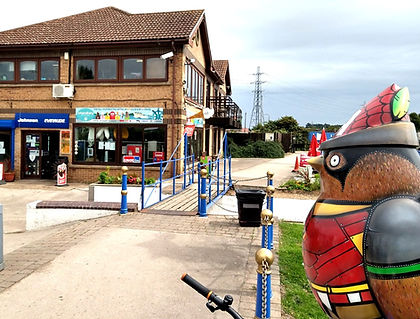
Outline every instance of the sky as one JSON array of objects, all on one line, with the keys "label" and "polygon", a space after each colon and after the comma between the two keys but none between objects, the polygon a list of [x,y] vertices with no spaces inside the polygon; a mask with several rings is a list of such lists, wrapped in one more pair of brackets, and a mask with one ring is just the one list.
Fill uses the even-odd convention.
[{"label": "sky", "polygon": [[358,0],[303,0],[287,1],[283,0],[235,1],[218,0],[206,1],[166,1],[99,0],[60,2],[47,0],[31,1],[13,0],[2,3],[1,31],[109,6],[113,6],[131,13],[201,9],[205,10],[211,50],[213,59],[229,59],[233,99],[241,108],[247,119],[245,127],[249,127],[254,100],[254,88],[255,74],[259,65],[262,73],[263,109],[266,119],[275,120],[285,116],[292,116],[303,126],[309,123],[343,124],[364,104],[393,83],[410,89],[411,104],[409,112],[420,113],[420,18],[420,2],[403,0],[396,1]]}]

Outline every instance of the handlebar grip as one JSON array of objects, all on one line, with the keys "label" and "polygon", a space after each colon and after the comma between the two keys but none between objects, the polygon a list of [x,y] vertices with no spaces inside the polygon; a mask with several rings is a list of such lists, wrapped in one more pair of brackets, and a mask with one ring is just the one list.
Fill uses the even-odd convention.
[{"label": "handlebar grip", "polygon": [[192,277],[185,273],[185,274],[182,275],[181,280],[183,281],[207,299],[209,299],[212,292],[207,288],[200,283]]}]

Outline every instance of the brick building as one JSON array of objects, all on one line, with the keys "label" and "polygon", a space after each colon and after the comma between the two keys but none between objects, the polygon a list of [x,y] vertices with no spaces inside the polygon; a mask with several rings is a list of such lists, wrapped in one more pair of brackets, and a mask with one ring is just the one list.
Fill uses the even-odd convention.
[{"label": "brick building", "polygon": [[[113,7],[109,7],[6,31],[0,33],[0,161],[10,157],[17,178],[53,178],[56,164],[66,159],[69,165],[69,181],[95,182],[99,173],[108,167],[119,173],[122,165],[130,166],[130,170],[139,170],[141,161],[150,162],[168,159],[187,127],[191,134],[189,138],[190,150],[198,156],[204,150],[210,155],[217,154],[225,129],[241,127],[241,110],[231,99],[229,65],[227,60],[212,61],[204,10],[198,10],[141,14],[131,14]],[[180,158],[184,152],[182,143],[175,156]]]}]

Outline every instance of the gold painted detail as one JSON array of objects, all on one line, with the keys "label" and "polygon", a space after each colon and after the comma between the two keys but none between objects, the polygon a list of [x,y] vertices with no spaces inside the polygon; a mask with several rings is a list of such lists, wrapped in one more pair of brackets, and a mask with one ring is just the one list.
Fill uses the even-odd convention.
[{"label": "gold painted detail", "polygon": [[317,285],[311,282],[311,286],[315,289],[322,292],[331,293],[347,293],[364,291],[369,289],[367,284],[356,285],[352,286],[342,287],[326,287]]},{"label": "gold painted detail", "polygon": [[126,190],[122,190],[121,193],[121,195],[127,195],[128,191]]},{"label": "gold painted detail", "polygon": [[360,233],[350,237],[352,241],[358,250],[361,255],[363,255],[363,233]]},{"label": "gold painted detail", "polygon": [[369,207],[372,205],[348,205],[332,204],[324,203],[320,202],[322,203],[316,203],[315,206],[313,215],[323,216],[332,215],[338,215],[353,211],[364,209]]},{"label": "gold painted detail", "polygon": [[207,197],[207,195],[205,194],[200,194],[200,198],[202,199],[206,199]]}]

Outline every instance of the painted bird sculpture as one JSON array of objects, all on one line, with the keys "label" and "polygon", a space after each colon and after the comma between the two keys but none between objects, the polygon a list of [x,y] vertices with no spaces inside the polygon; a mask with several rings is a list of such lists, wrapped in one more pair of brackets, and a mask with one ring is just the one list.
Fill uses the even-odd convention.
[{"label": "painted bird sculpture", "polygon": [[303,255],[305,271],[315,298],[328,316],[337,319],[375,319],[379,318],[398,319],[420,319],[420,157],[417,151],[418,141],[415,129],[408,116],[409,98],[408,89],[393,84],[368,103],[351,118],[332,139],[320,144],[322,155],[308,161],[321,175],[321,194],[307,217],[303,239]]}]

